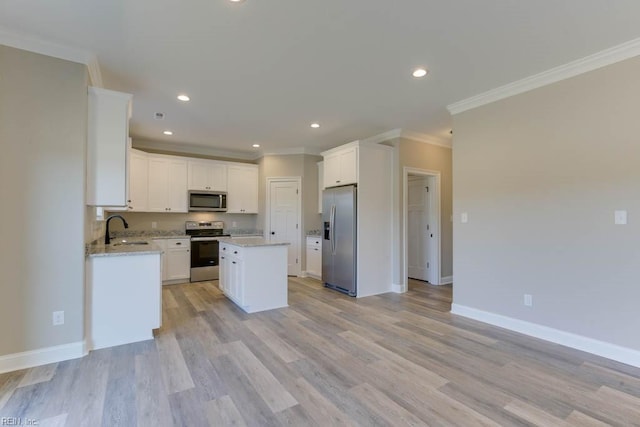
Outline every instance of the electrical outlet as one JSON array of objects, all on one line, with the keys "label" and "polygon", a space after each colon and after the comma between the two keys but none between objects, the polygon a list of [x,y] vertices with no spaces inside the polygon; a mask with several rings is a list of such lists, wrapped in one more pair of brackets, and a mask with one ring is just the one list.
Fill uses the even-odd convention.
[{"label": "electrical outlet", "polygon": [[627,211],[625,210],[616,210],[614,213],[614,224],[617,225],[626,225],[627,223]]},{"label": "electrical outlet", "polygon": [[467,223],[468,221],[468,213],[464,212],[465,213],[461,213],[461,223]]},{"label": "electrical outlet", "polygon": [[64,318],[64,311],[56,311],[54,312],[53,313],[52,322],[53,326],[56,326],[63,325],[65,321]]},{"label": "electrical outlet", "polygon": [[532,295],[530,294],[524,294],[524,304],[525,306],[532,307],[533,303],[532,299]]},{"label": "electrical outlet", "polygon": [[232,228],[236,228],[237,227],[237,223],[236,221],[232,221]]},{"label": "electrical outlet", "polygon": [[157,227],[157,222],[153,221],[152,223],[151,221],[151,227],[152,229],[156,229]]}]

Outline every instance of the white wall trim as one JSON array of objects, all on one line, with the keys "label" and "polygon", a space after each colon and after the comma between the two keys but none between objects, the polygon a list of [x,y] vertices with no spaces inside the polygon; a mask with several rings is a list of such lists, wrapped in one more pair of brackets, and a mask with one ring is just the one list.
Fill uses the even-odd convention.
[{"label": "white wall trim", "polygon": [[445,285],[452,284],[453,282],[453,276],[442,276],[440,280],[440,285]]},{"label": "white wall trim", "polygon": [[298,214],[296,219],[298,224],[298,250],[296,255],[298,260],[296,272],[294,272],[296,276],[301,277],[303,273],[302,266],[302,259],[303,243],[305,240],[303,236],[304,230],[304,225],[302,221],[303,217],[302,192],[302,176],[284,176],[280,177],[266,177],[265,198],[265,213],[264,234],[266,239],[270,239],[271,202],[270,187],[272,183],[279,182],[294,182],[298,185],[297,204]]},{"label": "white wall trim", "polygon": [[360,141],[360,143],[367,144],[376,144],[400,138],[408,139],[414,141],[423,143],[447,148],[451,149],[452,143],[450,139],[446,139],[416,132],[414,132],[398,128],[390,131],[369,137]]},{"label": "white wall trim", "polygon": [[88,354],[86,342],[82,341],[73,343],[55,346],[29,351],[0,356],[0,374],[13,371],[30,368],[32,367],[74,359],[82,357]]},{"label": "white wall trim", "polygon": [[262,154],[262,156],[288,155],[304,154],[321,156],[320,155],[321,150],[316,148],[302,147],[290,147],[292,148],[273,149],[269,151]]},{"label": "white wall trim", "polygon": [[133,148],[143,150],[157,150],[182,154],[187,156],[192,155],[199,155],[232,159],[251,160],[255,160],[260,157],[254,153],[250,153],[216,149],[211,147],[189,144],[175,143],[163,141],[153,141],[142,139],[133,138]]},{"label": "white wall trim", "polygon": [[399,138],[401,137],[402,129],[398,128],[392,130],[363,139],[361,142],[367,144],[374,144],[388,141]]},{"label": "white wall trim", "polygon": [[[434,214],[436,221],[437,236],[435,244],[437,248],[434,263],[437,269],[435,273],[435,278],[440,278],[442,241],[441,230],[441,173],[438,171],[415,168],[403,166],[402,208],[403,225],[402,233],[403,239],[402,246],[401,283],[408,290],[408,205],[408,180],[409,174],[435,178],[435,190],[431,195],[433,203],[431,208],[435,210]],[[441,283],[437,283],[433,285],[438,285]]]},{"label": "white wall trim", "polygon": [[99,87],[103,87],[103,83],[99,65],[97,58],[92,52],[84,49],[72,47],[42,39],[29,35],[0,27],[0,44],[19,49],[57,58],[77,63],[85,64],[87,67],[92,86]]},{"label": "white wall trim", "polygon": [[103,83],[100,67],[96,56],[94,54],[87,64],[86,63],[87,67],[91,85],[94,87],[104,88]]},{"label": "white wall trim", "polygon": [[409,131],[402,131],[401,136],[402,138],[431,145],[433,145],[450,149],[452,148],[452,143],[451,139],[445,139],[425,134],[418,133]]},{"label": "white wall trim", "polygon": [[391,291],[395,293],[406,293],[407,291],[407,287],[402,284],[397,284],[393,283],[392,286]]},{"label": "white wall trim", "polygon": [[613,47],[537,74],[505,85],[454,103],[446,106],[450,113],[454,115],[478,107],[503,99],[535,89],[585,73],[640,55],[640,37]]},{"label": "white wall trim", "polygon": [[453,303],[451,313],[534,337],[600,356],[637,367],[640,367],[640,351],[597,340],[590,338],[541,325],[465,306],[460,305]]}]

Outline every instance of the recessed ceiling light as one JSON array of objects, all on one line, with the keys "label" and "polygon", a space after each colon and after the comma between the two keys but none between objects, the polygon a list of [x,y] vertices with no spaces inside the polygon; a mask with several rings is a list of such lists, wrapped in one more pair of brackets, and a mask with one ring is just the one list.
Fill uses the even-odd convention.
[{"label": "recessed ceiling light", "polygon": [[240,3],[244,1],[245,0],[229,0],[232,2],[236,3]]},{"label": "recessed ceiling light", "polygon": [[182,94],[181,94],[177,96],[177,99],[184,102],[190,101],[190,97],[186,95]]},{"label": "recessed ceiling light", "polygon": [[261,147],[260,146],[260,144],[253,144],[252,147],[257,148]]},{"label": "recessed ceiling light", "polygon": [[173,132],[168,130],[166,130],[162,133],[165,135],[173,135]]},{"label": "recessed ceiling light", "polygon": [[425,68],[419,67],[421,68],[416,68],[412,73],[413,76],[417,78],[421,78],[426,76],[428,74],[428,70]]},{"label": "recessed ceiling light", "polygon": [[313,123],[309,126],[312,128],[316,129],[320,127],[320,124],[316,123]]}]

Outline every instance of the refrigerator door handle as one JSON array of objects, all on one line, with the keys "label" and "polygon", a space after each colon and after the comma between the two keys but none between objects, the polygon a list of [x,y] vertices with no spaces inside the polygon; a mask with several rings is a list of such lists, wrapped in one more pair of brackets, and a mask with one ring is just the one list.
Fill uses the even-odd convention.
[{"label": "refrigerator door handle", "polygon": [[330,223],[331,233],[331,242],[332,254],[334,254],[334,256],[336,251],[335,234],[335,224],[336,206],[332,204],[331,211]]}]

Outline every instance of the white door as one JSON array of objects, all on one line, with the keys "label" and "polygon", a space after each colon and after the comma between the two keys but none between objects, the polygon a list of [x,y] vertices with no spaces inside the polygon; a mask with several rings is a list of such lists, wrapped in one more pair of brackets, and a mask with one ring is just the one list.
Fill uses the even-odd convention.
[{"label": "white door", "polygon": [[300,214],[299,210],[300,202],[299,182],[294,180],[290,181],[270,181],[269,186],[269,226],[268,232],[271,240],[289,242],[288,251],[288,275],[300,275],[300,249],[301,245],[300,240],[301,235],[299,222]]},{"label": "white door", "polygon": [[408,252],[407,256],[408,260],[408,277],[432,283],[430,271],[430,250],[429,240],[432,233],[431,227],[428,221],[429,215],[429,196],[428,181],[426,177],[410,177],[408,184],[408,195],[407,199],[408,207]]}]

